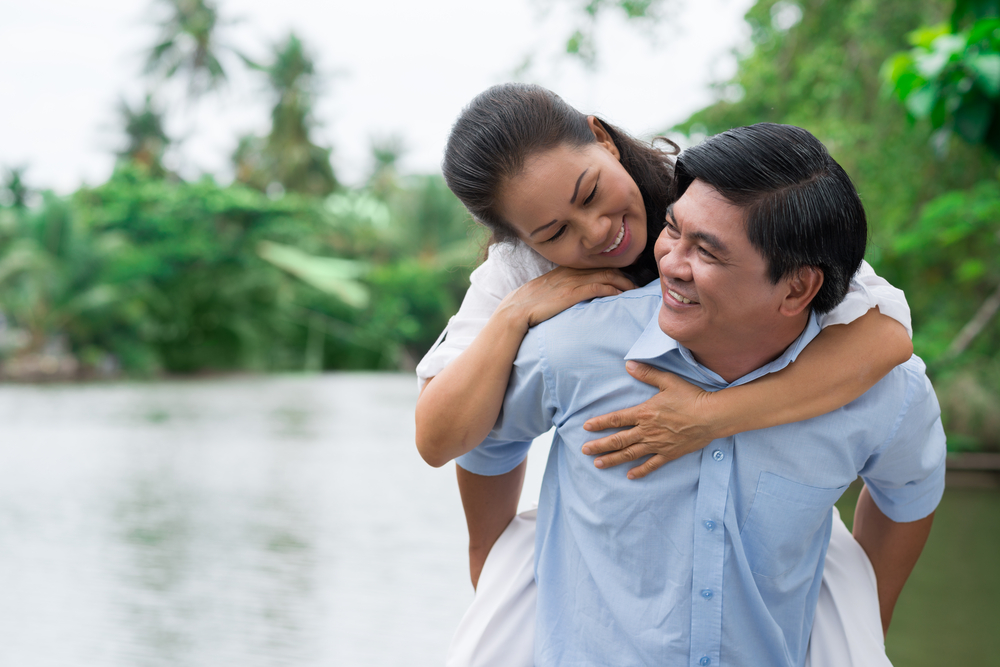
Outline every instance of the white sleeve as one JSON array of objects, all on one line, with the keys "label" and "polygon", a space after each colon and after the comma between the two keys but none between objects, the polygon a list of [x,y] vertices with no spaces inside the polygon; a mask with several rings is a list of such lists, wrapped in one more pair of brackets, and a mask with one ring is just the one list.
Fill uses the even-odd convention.
[{"label": "white sleeve", "polygon": [[862,316],[874,307],[878,307],[881,313],[896,320],[905,327],[912,339],[912,331],[910,311],[903,291],[896,288],[884,279],[878,276],[867,262],[863,261],[858,271],[852,279],[848,292],[843,301],[831,311],[817,317],[821,328],[836,324],[847,324]]},{"label": "white sleeve", "polygon": [[486,260],[470,275],[470,286],[456,315],[452,317],[441,335],[416,367],[418,386],[421,390],[428,380],[439,373],[468,347],[483,328],[502,300],[511,292],[530,280],[552,270],[555,266],[524,245],[504,243],[491,246]]}]

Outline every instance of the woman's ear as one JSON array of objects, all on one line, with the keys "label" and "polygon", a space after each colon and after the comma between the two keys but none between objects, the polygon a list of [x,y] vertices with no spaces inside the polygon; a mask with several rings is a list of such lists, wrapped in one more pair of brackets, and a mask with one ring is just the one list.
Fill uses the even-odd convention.
[{"label": "woman's ear", "polygon": [[588,116],[587,121],[598,143],[610,152],[617,160],[621,160],[620,152],[612,139],[610,135],[600,121],[595,116]]},{"label": "woman's ear", "polygon": [[823,284],[824,276],[822,269],[812,266],[803,266],[796,270],[791,276],[786,279],[787,291],[780,308],[780,312],[784,315],[793,317],[808,308]]}]

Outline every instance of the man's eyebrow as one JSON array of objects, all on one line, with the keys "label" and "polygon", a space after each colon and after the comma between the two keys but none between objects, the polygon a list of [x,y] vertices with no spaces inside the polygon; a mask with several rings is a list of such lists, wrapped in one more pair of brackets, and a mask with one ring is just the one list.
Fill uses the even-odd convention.
[{"label": "man's eyebrow", "polygon": [[[687,232],[686,237],[703,243],[719,254],[724,255],[730,254],[729,248],[724,244],[720,238],[713,234],[706,232],[696,232]],[[677,225],[676,218],[673,211],[673,203],[667,207],[665,217]]]},{"label": "man's eyebrow", "polygon": [[581,173],[576,182],[572,197],[569,201],[569,203],[574,204],[577,197],[580,185],[585,174],[589,171],[589,167]]},{"label": "man's eyebrow", "polygon": [[691,232],[688,236],[692,239],[698,240],[708,246],[713,250],[720,254],[727,255],[729,254],[729,249],[718,237],[713,234],[705,232]]}]

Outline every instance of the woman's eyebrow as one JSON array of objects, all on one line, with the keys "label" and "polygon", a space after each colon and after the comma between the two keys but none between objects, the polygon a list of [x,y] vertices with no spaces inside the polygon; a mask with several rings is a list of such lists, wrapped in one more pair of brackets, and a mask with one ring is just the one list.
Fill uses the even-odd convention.
[{"label": "woman's eyebrow", "polygon": [[574,204],[577,197],[580,185],[585,174],[589,171],[589,167],[581,173],[576,182],[572,197],[569,201],[569,203]]}]

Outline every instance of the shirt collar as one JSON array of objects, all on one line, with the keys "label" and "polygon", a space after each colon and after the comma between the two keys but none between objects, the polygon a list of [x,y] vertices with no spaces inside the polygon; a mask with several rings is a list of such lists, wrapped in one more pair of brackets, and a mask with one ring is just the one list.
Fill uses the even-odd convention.
[{"label": "shirt collar", "polygon": [[780,371],[794,361],[800,353],[816,336],[821,330],[814,312],[811,313],[805,329],[787,349],[776,359],[732,382],[728,383],[720,376],[697,361],[689,350],[665,334],[659,327],[659,307],[643,332],[630,349],[624,359],[638,361],[680,374],[698,383],[721,389],[726,387],[744,384],[770,373]]}]

